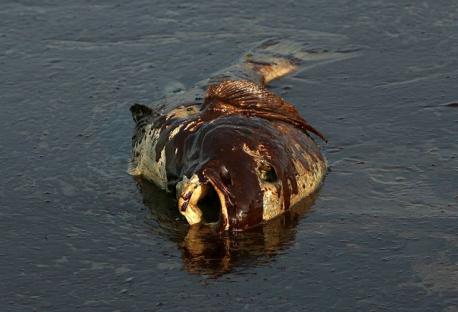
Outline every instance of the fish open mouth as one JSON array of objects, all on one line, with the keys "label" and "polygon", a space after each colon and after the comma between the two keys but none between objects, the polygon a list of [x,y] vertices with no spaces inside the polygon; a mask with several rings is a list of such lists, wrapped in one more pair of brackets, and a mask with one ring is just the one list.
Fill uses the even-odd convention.
[{"label": "fish open mouth", "polygon": [[197,205],[200,210],[201,209],[203,222],[208,223],[216,223],[220,221],[221,213],[221,204],[217,193],[212,184],[208,184],[204,187],[204,191],[199,199]]},{"label": "fish open mouth", "polygon": [[201,182],[197,176],[193,174],[193,177],[182,183],[180,195],[178,201],[180,212],[187,220],[190,225],[199,224],[206,224],[224,229],[228,228],[228,222],[227,212],[224,195],[211,181],[205,182]]}]

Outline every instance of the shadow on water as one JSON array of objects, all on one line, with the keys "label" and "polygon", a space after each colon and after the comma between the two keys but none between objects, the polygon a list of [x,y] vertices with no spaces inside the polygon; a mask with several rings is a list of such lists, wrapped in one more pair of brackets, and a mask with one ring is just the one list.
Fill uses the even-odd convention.
[{"label": "shadow on water", "polygon": [[176,243],[182,254],[183,268],[190,273],[218,277],[235,269],[256,265],[262,265],[270,262],[283,250],[293,244],[296,232],[296,227],[301,219],[310,209],[318,195],[318,192],[296,205],[288,212],[264,224],[243,232],[230,232],[218,233],[208,226],[202,225],[189,226],[179,213],[177,209],[177,204],[173,197],[160,189],[150,182],[137,178],[136,182],[143,197],[143,201],[149,210],[147,222],[156,233]]}]

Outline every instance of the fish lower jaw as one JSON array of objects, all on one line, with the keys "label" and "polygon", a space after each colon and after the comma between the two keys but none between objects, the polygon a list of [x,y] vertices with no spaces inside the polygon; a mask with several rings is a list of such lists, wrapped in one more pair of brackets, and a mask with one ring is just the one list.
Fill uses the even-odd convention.
[{"label": "fish lower jaw", "polygon": [[179,194],[178,203],[179,211],[186,219],[190,225],[203,224],[213,227],[217,227],[223,230],[227,230],[229,227],[227,211],[224,195],[210,182],[204,183],[200,182],[197,176],[193,175],[190,179],[186,179],[177,189],[177,194]]}]

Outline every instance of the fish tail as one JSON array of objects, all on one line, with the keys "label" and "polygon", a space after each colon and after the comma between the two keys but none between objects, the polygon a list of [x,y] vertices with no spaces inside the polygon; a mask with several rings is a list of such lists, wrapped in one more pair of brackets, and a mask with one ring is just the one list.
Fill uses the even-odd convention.
[{"label": "fish tail", "polygon": [[247,80],[263,86],[274,80],[296,72],[303,71],[317,66],[351,58],[360,54],[361,46],[347,45],[344,39],[331,37],[320,33],[318,37],[315,35],[308,36],[304,35],[296,41],[285,39],[268,39],[263,41],[252,49],[241,58],[238,63],[215,73],[209,79],[202,82],[201,85],[216,84],[226,80]]},{"label": "fish tail", "polygon": [[277,39],[269,39],[264,41],[246,54],[242,59],[242,63],[250,69],[258,73],[262,76],[264,84],[292,73],[298,70],[309,58],[307,50],[307,44]]}]

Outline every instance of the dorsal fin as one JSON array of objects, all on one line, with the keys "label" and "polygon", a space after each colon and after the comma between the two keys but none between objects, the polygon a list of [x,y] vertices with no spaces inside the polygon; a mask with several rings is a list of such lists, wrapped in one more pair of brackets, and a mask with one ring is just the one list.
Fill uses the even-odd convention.
[{"label": "dorsal fin", "polygon": [[244,80],[228,80],[214,85],[209,85],[206,98],[202,109],[215,110],[213,111],[232,109],[234,112],[250,116],[254,116],[270,120],[277,120],[291,124],[305,131],[309,131],[315,134],[326,142],[325,137],[317,130],[312,127],[306,120],[302,118],[297,110],[294,106],[275,94],[252,82]]}]

